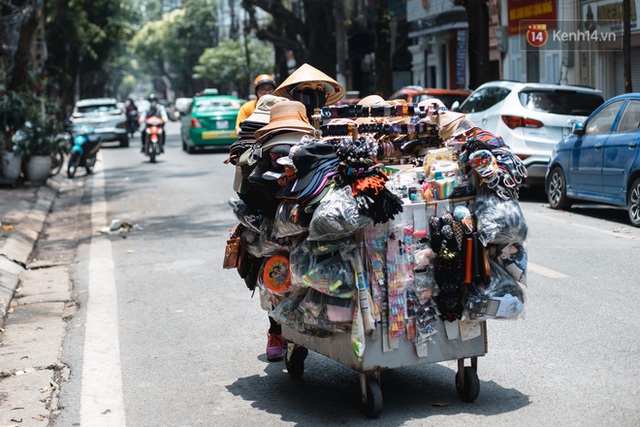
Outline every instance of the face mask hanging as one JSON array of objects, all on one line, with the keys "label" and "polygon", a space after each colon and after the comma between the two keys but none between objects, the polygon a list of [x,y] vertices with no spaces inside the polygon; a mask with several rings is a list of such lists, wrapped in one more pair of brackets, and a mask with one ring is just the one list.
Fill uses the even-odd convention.
[{"label": "face mask hanging", "polygon": [[304,104],[306,108],[307,116],[310,117],[314,114],[314,108],[321,108],[325,106],[326,98],[326,91],[322,90],[306,89],[299,90],[293,89],[291,92],[291,99],[300,102]]}]

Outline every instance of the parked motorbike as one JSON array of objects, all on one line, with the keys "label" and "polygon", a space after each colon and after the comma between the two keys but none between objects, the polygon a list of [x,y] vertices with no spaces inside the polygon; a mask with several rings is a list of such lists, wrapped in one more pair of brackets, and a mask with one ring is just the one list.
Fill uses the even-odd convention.
[{"label": "parked motorbike", "polygon": [[139,114],[137,110],[129,110],[127,113],[127,119],[126,126],[127,132],[131,138],[134,134],[139,128]]},{"label": "parked motorbike", "polygon": [[165,122],[162,118],[155,116],[150,116],[145,121],[146,127],[144,131],[144,154],[149,157],[151,163],[156,163],[156,158],[162,151],[161,145],[163,145],[164,133],[164,126]]},{"label": "parked motorbike", "polygon": [[74,177],[79,167],[85,167],[87,174],[91,174],[95,165],[98,152],[101,146],[101,135],[95,134],[93,128],[86,126],[75,126],[72,131],[73,137],[73,145],[71,148],[67,168],[67,175],[70,179]]}]

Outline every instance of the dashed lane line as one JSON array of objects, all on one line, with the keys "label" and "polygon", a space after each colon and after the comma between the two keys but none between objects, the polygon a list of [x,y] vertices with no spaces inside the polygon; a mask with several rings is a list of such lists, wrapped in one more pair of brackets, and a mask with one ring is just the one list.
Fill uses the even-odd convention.
[{"label": "dashed lane line", "polygon": [[555,279],[565,278],[570,277],[563,273],[547,268],[531,262],[527,262],[527,268],[528,270],[540,275],[550,278]]}]

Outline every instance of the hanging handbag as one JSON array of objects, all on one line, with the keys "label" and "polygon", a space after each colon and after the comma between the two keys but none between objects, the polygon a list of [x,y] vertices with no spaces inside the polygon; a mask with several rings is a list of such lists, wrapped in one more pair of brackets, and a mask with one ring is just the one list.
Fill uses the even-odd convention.
[{"label": "hanging handbag", "polygon": [[232,230],[229,239],[227,240],[223,262],[223,269],[231,269],[238,268],[241,266],[245,251],[244,240],[240,235],[242,228],[241,224],[237,224]]}]

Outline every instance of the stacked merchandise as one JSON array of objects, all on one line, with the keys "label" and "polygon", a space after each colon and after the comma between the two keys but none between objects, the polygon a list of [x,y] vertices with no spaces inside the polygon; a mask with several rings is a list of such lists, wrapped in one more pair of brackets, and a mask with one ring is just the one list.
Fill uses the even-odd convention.
[{"label": "stacked merchandise", "polygon": [[321,133],[308,124],[302,104],[288,100],[272,106],[269,124],[254,132],[257,140],[237,153],[239,173],[236,188],[242,199],[233,209],[241,224],[235,232],[243,241],[246,254],[238,271],[252,290],[257,284],[263,308],[282,324],[301,333],[323,338],[332,334],[350,334],[355,356],[362,358],[367,336],[380,340],[383,351],[392,351],[408,340],[415,345],[417,356],[425,356],[432,336],[440,332],[435,322],[477,322],[489,319],[516,319],[522,315],[526,280],[526,223],[518,203],[518,187],[526,170],[500,138],[478,128],[460,114],[448,111],[435,99],[415,105],[393,104],[369,97],[356,106],[332,106],[323,108]]}]

